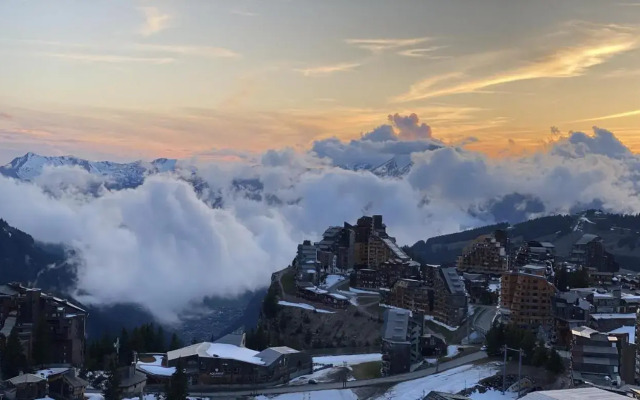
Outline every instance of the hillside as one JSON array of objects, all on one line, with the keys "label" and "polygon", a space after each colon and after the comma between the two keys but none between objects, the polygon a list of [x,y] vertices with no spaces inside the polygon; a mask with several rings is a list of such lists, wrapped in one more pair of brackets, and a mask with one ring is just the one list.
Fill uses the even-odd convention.
[{"label": "hillside", "polygon": [[[8,225],[6,221],[0,219],[0,284],[17,281],[31,287],[38,287],[46,292],[72,299],[71,291],[76,282],[76,266],[67,261],[72,253],[61,245],[44,244],[36,241],[28,234]],[[217,337],[240,327],[254,327],[257,322],[261,299],[265,296],[263,290],[255,293],[249,293],[234,299],[206,298],[203,303],[206,308],[199,308],[191,315],[185,315],[182,325],[176,329],[184,341],[199,340],[209,340],[212,336]],[[119,304],[107,306],[82,305],[90,314],[87,323],[87,332],[90,337],[100,337],[105,333],[118,334],[122,327],[131,329],[145,323],[155,322],[153,316],[142,307],[131,304]],[[177,327],[169,327],[172,332]]]},{"label": "hillside", "polygon": [[605,214],[599,211],[592,210],[574,215],[560,215],[543,217],[512,225],[506,223],[486,226],[462,232],[430,238],[425,241],[417,241],[410,249],[411,254],[421,262],[436,264],[455,262],[457,257],[469,242],[481,235],[490,233],[496,229],[507,229],[510,237],[512,246],[517,246],[525,240],[551,241],[556,247],[557,254],[562,257],[568,256],[573,243],[585,233],[595,234],[603,238],[606,249],[614,254],[621,267],[627,269],[640,271],[640,215]]}]

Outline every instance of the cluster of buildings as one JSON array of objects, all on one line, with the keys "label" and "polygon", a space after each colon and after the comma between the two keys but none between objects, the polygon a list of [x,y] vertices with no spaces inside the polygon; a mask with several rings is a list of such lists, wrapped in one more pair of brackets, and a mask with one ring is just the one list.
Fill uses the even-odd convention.
[{"label": "cluster of buildings", "polygon": [[350,273],[352,286],[362,289],[374,289],[382,294],[382,303],[409,310],[413,313],[432,316],[435,320],[450,326],[459,326],[466,317],[467,311],[467,295],[464,283],[455,269],[431,265],[422,266],[403,251],[397,244],[395,238],[389,236],[381,215],[362,216],[354,225],[345,222],[343,227],[331,227],[326,230],[321,241],[316,243],[306,241],[299,245],[295,262],[297,270],[296,281],[298,295],[309,300],[321,302],[335,308],[346,307],[348,303],[348,298],[317,286],[324,276],[329,273]]},{"label": "cluster of buildings", "polygon": [[45,323],[49,335],[49,363],[76,366],[81,366],[84,362],[86,310],[66,300],[44,293],[39,289],[25,287],[18,283],[12,283],[0,286],[0,345],[4,344],[11,333],[16,331],[29,364],[33,363],[34,337],[38,324]]},{"label": "cluster of buildings", "polygon": [[144,355],[138,355],[135,364],[138,371],[146,375],[150,382],[157,383],[163,382],[175,372],[176,367],[180,364],[185,371],[191,385],[224,385],[247,384],[272,384],[285,383],[294,378],[312,372],[312,357],[307,353],[283,346],[277,347],[271,347],[259,352],[245,347],[245,333],[234,333],[225,336],[214,342],[202,342],[168,352],[164,354]]},{"label": "cluster of buildings", "polygon": [[353,273],[355,278],[356,286],[366,288],[390,287],[392,283],[399,278],[411,277],[420,264],[412,260],[396,243],[395,239],[387,234],[381,215],[362,216],[354,226],[345,222],[342,227],[336,226],[327,228],[319,242],[313,243],[307,240],[298,246],[295,264],[297,270],[304,274],[315,276],[316,282],[311,282],[317,284],[322,274],[331,273]]}]

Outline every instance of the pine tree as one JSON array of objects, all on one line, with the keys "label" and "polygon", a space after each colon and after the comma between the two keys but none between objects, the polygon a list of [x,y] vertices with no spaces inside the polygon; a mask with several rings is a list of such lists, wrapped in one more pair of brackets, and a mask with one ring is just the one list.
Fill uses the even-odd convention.
[{"label": "pine tree", "polygon": [[155,335],[155,340],[154,345],[152,351],[154,352],[158,352],[162,353],[166,351],[166,347],[165,334],[162,326],[158,325]]},{"label": "pine tree", "polygon": [[555,374],[559,374],[563,372],[565,368],[564,364],[562,359],[556,350],[552,350],[549,354],[545,367],[549,371]]},{"label": "pine tree", "polygon": [[46,319],[43,317],[37,322],[34,334],[33,350],[33,360],[36,365],[43,365],[49,363],[51,358],[50,352],[51,350],[51,339],[49,330],[47,324]]},{"label": "pine tree", "polygon": [[169,350],[174,350],[178,349],[182,347],[182,344],[178,337],[176,333],[173,333],[171,337],[171,340],[169,346]]},{"label": "pine tree", "polygon": [[8,338],[1,358],[3,376],[5,379],[9,379],[17,375],[27,367],[27,360],[22,345],[19,340],[17,329],[13,329]]},{"label": "pine tree", "polygon": [[121,333],[119,339],[120,339],[119,360],[120,365],[129,365],[133,362],[132,355],[133,350],[131,346],[131,342],[128,331],[124,328],[122,328]]},{"label": "pine tree", "polygon": [[178,360],[176,367],[176,372],[172,375],[170,380],[165,388],[165,400],[186,400],[188,393],[188,379],[186,374],[184,371],[181,359]]},{"label": "pine tree", "polygon": [[112,362],[108,375],[107,382],[106,380],[105,388],[103,392],[104,400],[120,400],[122,397],[122,390],[120,387],[121,381],[120,376],[116,362]]}]

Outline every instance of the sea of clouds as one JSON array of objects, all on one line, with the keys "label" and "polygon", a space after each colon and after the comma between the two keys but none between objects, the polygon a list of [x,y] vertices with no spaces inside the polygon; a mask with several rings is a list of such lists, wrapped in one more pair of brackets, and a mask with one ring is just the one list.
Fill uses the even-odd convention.
[{"label": "sea of clouds", "polygon": [[[75,250],[78,267],[76,293],[83,301],[95,304],[134,303],[145,307],[163,322],[176,322],[181,312],[206,296],[231,297],[268,285],[271,273],[289,265],[296,253],[296,245],[304,239],[317,240],[327,226],[353,222],[363,214],[383,214],[388,230],[403,245],[436,235],[506,220],[514,222],[537,216],[593,208],[626,213],[640,213],[640,159],[607,130],[596,128],[589,134],[576,132],[556,141],[545,150],[525,156],[496,159],[460,147],[448,146],[433,137],[429,126],[420,122],[417,116],[389,116],[389,123],[348,142],[333,138],[315,142],[309,152],[301,153],[288,148],[269,150],[259,157],[238,162],[202,163],[182,160],[180,172],[149,176],[143,184],[135,189],[107,190],[102,179],[77,167],[45,168],[39,177],[30,183],[0,176],[0,217],[44,242],[63,243]],[[367,171],[348,170],[358,165],[378,165],[392,158],[414,162],[410,173],[403,178],[381,178]],[[189,180],[194,167],[206,186],[196,191]]]}]

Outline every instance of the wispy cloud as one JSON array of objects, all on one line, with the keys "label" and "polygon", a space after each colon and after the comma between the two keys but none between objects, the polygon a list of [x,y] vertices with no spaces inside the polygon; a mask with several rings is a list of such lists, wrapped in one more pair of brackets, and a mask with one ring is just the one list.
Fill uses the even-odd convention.
[{"label": "wispy cloud", "polygon": [[229,49],[221,47],[188,45],[166,45],[144,44],[136,44],[131,47],[137,50],[149,52],[164,53],[192,56],[211,58],[234,58],[239,57],[241,55]]},{"label": "wispy cloud", "polygon": [[341,72],[351,71],[362,65],[358,63],[342,63],[338,64],[313,67],[299,69],[295,69],[296,72],[298,72],[307,77],[315,77],[326,76],[334,73]]},{"label": "wispy cloud", "polygon": [[260,15],[256,13],[242,9],[234,9],[230,11],[231,14],[243,16],[248,17],[254,17]]},{"label": "wispy cloud", "polygon": [[392,50],[405,47],[413,46],[424,43],[432,39],[428,37],[417,37],[419,38],[396,39],[345,39],[346,43],[357,47],[361,49],[367,50],[373,53],[380,53],[388,50]]},{"label": "wispy cloud", "polygon": [[[589,39],[580,45],[558,49],[551,52],[546,56],[527,65],[485,77],[460,81],[455,74],[447,74],[437,77],[431,77],[413,84],[408,91],[392,98],[392,102],[400,103],[462,93],[475,93],[489,87],[512,82],[543,78],[565,78],[583,75],[589,68],[604,63],[614,56],[637,48],[640,43],[635,31],[625,27],[605,26],[598,32],[593,31],[587,32]],[[449,81],[448,85],[440,84]]]},{"label": "wispy cloud", "polygon": [[50,57],[82,62],[95,63],[135,63],[160,64],[166,64],[174,62],[175,58],[165,57],[140,57],[111,54],[98,54],[76,53],[40,53],[43,55]]},{"label": "wispy cloud", "polygon": [[441,59],[449,58],[451,57],[441,55],[437,55],[431,54],[436,51],[448,47],[446,46],[432,46],[434,47],[424,48],[407,49],[398,52],[398,54],[403,56],[410,57],[418,58]]},{"label": "wispy cloud", "polygon": [[640,109],[639,109],[637,110],[636,110],[620,113],[597,117],[571,121],[569,122],[581,122],[598,121],[614,119],[634,116],[639,115],[640,115]]},{"label": "wispy cloud", "polygon": [[144,14],[145,20],[139,32],[144,36],[149,36],[159,32],[167,28],[171,19],[170,15],[163,13],[156,7],[152,7],[139,7],[139,10]]},{"label": "wispy cloud", "polygon": [[640,69],[628,69],[622,68],[624,69],[619,69],[613,70],[604,74],[602,78],[624,78],[629,77],[640,76]]}]

